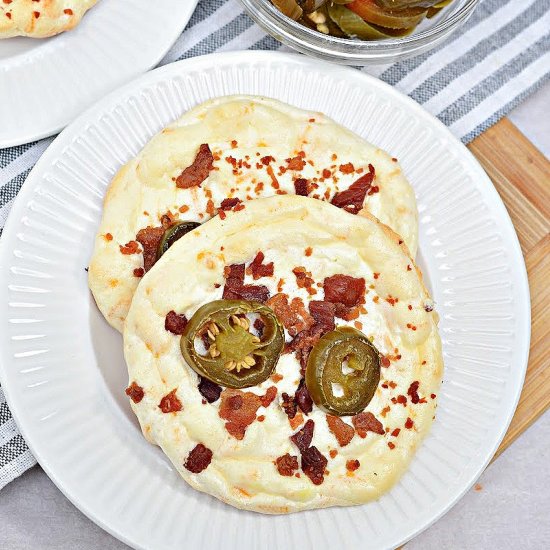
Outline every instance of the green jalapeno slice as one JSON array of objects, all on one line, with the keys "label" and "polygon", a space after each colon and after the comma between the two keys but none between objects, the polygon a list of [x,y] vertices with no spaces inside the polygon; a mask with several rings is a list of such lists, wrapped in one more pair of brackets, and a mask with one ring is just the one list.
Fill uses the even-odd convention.
[{"label": "green jalapeno slice", "polygon": [[159,244],[157,252],[157,260],[178,240],[186,234],[202,224],[189,221],[178,221],[166,229]]},{"label": "green jalapeno slice", "polygon": [[[222,386],[237,389],[253,386],[261,383],[272,374],[284,345],[284,330],[272,309],[258,302],[239,300],[217,300],[204,305],[198,309],[186,326],[180,341],[181,352],[188,365],[200,375]],[[256,335],[250,331],[250,320],[246,314],[253,314],[261,319],[263,324],[261,335]],[[201,352],[197,350],[197,344],[205,349]]]},{"label": "green jalapeno slice", "polygon": [[340,416],[357,414],[363,410],[369,403],[374,395],[380,379],[380,354],[374,346],[362,332],[350,327],[340,327],[335,330],[324,335],[314,347],[309,356],[306,371],[306,385],[313,400],[321,409],[331,414]]}]

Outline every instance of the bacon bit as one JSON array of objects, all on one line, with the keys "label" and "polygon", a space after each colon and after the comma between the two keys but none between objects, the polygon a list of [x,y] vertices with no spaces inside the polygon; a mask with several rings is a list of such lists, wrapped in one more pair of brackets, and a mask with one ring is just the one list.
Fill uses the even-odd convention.
[{"label": "bacon bit", "polygon": [[347,190],[336,193],[332,199],[331,203],[336,206],[344,209],[352,214],[356,214],[362,209],[364,200],[367,193],[371,186],[375,176],[375,171],[373,166],[369,163],[369,172],[362,176],[351,185]]},{"label": "bacon bit", "polygon": [[356,170],[355,169],[354,165],[350,162],[349,163],[341,165],[340,164],[339,171],[345,174],[350,174],[354,172]]},{"label": "bacon bit", "polygon": [[374,279],[378,279],[380,275],[380,273],[375,273],[377,272],[373,273],[373,275]]},{"label": "bacon bit", "polygon": [[295,444],[302,453],[309,447],[312,441],[314,429],[314,421],[310,419],[304,425],[301,430],[290,436],[291,441]]},{"label": "bacon bit", "polygon": [[331,170],[325,168],[322,172],[322,176],[325,180],[326,179],[330,178],[332,174]]},{"label": "bacon bit", "polygon": [[417,392],[417,391],[419,387],[419,383],[418,381],[414,381],[410,386],[407,391],[407,393],[410,397],[411,401],[413,404],[417,404],[419,401],[419,396]]},{"label": "bacon bit", "polygon": [[304,421],[304,417],[300,411],[298,411],[295,416],[291,420],[289,417],[289,423],[292,430],[296,430],[298,427],[302,425]]},{"label": "bacon bit", "polygon": [[413,420],[409,417],[408,417],[404,425],[406,429],[410,429],[412,428],[414,424]]},{"label": "bacon bit", "polygon": [[260,396],[261,405],[265,408],[266,408],[273,402],[277,395],[278,389],[274,386],[270,386],[266,391],[266,393],[262,396]]},{"label": "bacon bit", "polygon": [[184,467],[191,472],[197,474],[201,472],[207,468],[211,462],[213,454],[211,450],[206,447],[201,443],[198,443],[194,448],[189,454],[184,464]]},{"label": "bacon bit", "polygon": [[268,166],[271,162],[275,161],[275,158],[271,156],[265,156],[260,159],[261,163],[265,166]]},{"label": "bacon bit", "polygon": [[388,406],[387,406],[383,408],[380,414],[381,414],[382,417],[386,417],[387,413],[390,412],[391,408]]},{"label": "bacon bit", "polygon": [[285,476],[293,476],[295,471],[299,468],[298,460],[296,456],[292,456],[288,453],[277,458],[275,462],[278,471],[280,475]]},{"label": "bacon bit", "polygon": [[379,186],[374,186],[370,188],[367,193],[368,196],[372,196],[374,194],[379,192]]},{"label": "bacon bit", "polygon": [[143,399],[144,395],[144,391],[142,387],[138,385],[134,380],[130,385],[125,391],[126,395],[129,396],[132,401],[137,404]]},{"label": "bacon bit", "polygon": [[221,220],[225,220],[227,216],[223,210],[219,209],[218,212],[218,214]]},{"label": "bacon bit", "polygon": [[273,262],[266,264],[262,263],[265,257],[263,252],[259,251],[252,262],[246,270],[246,273],[252,275],[254,280],[258,280],[259,278],[273,276],[274,270],[274,266]]},{"label": "bacon bit", "polygon": [[306,415],[312,411],[313,406],[313,402],[305,383],[305,379],[302,378],[295,393],[294,398],[298,406],[301,410]]},{"label": "bacon bit", "polygon": [[297,411],[297,404],[294,397],[289,396],[287,393],[282,393],[282,398],[281,407],[289,419],[293,419],[296,415]]},{"label": "bacon bit", "polygon": [[235,140],[232,140],[231,142],[231,146],[233,149],[237,148],[238,144],[239,143]]},{"label": "bacon bit", "polygon": [[313,251],[312,247],[307,247],[305,250],[305,255],[306,257],[310,257],[311,256]]},{"label": "bacon bit", "polygon": [[257,418],[257,419],[259,422],[263,422],[265,420],[265,416],[263,415],[259,415]]},{"label": "bacon bit", "polygon": [[[365,278],[356,278],[345,275],[338,274],[324,279],[323,285],[325,296],[325,300],[337,304],[342,304],[348,308],[357,306],[363,303],[365,290]],[[335,312],[338,316],[339,312]]]},{"label": "bacon bit", "polygon": [[337,456],[338,452],[336,449],[333,449],[329,451],[329,456],[333,459]]},{"label": "bacon bit", "polygon": [[303,155],[300,154],[296,156],[295,157],[286,159],[287,165],[287,169],[290,170],[301,171],[304,167],[306,163],[303,159]]},{"label": "bacon bit", "polygon": [[225,427],[229,434],[239,440],[243,439],[247,428],[256,418],[257,411],[262,404],[260,397],[250,392],[243,392],[239,390],[229,389],[224,389],[221,394],[221,405],[218,413],[221,419],[227,420]]},{"label": "bacon bit", "polygon": [[141,245],[143,249],[143,253],[144,271],[147,272],[151,269],[156,262],[157,258],[157,252],[159,244],[165,232],[165,228],[161,226],[159,227],[153,227],[149,226],[149,227],[139,230],[136,236],[136,239]]},{"label": "bacon bit", "polygon": [[133,240],[131,241],[130,241],[124,245],[119,245],[120,251],[122,254],[127,255],[137,254],[141,252],[138,242],[137,242]]},{"label": "bacon bit", "polygon": [[181,402],[176,394],[177,388],[175,388],[168,394],[163,397],[160,402],[158,406],[163,413],[168,413],[181,411],[183,407]]},{"label": "bacon bit", "polygon": [[198,389],[200,393],[205,399],[209,403],[215,402],[219,399],[222,389],[219,385],[199,375],[199,380]]},{"label": "bacon bit", "polygon": [[274,383],[276,383],[280,382],[283,378],[283,376],[282,375],[278,373],[275,373],[271,375],[270,378]]},{"label": "bacon bit", "polygon": [[355,459],[351,459],[346,462],[346,469],[351,472],[355,471],[360,467],[360,463],[359,460]]},{"label": "bacon bit", "polygon": [[389,442],[387,443],[389,448],[392,450],[395,448],[395,444],[393,442]]},{"label": "bacon bit", "polygon": [[165,322],[165,330],[166,330],[176,335],[182,335],[185,328],[188,322],[186,316],[182,314],[178,314],[172,310],[166,315]]},{"label": "bacon bit", "polygon": [[301,466],[305,475],[307,475],[314,485],[319,485],[323,483],[325,470],[328,463],[328,461],[314,445],[301,452]]},{"label": "bacon bit", "polygon": [[431,399],[435,399],[436,398],[436,394],[433,393],[430,395]]},{"label": "bacon bit", "polygon": [[233,198],[227,198],[223,199],[221,203],[219,208],[224,211],[229,210],[238,205],[241,201],[239,198],[235,197]]},{"label": "bacon bit", "polygon": [[303,178],[299,178],[294,181],[294,186],[296,195],[303,196],[307,196],[309,192],[308,187],[308,180]]},{"label": "bacon bit", "polygon": [[140,267],[141,268],[136,268],[133,270],[133,274],[134,276],[139,278],[143,277],[145,273],[144,269]]},{"label": "bacon bit", "polygon": [[105,240],[108,241],[112,241],[113,239],[113,237],[111,233],[106,233],[104,236]]},{"label": "bacon bit", "polygon": [[258,301],[264,303],[269,299],[269,289],[263,285],[244,285],[245,268],[244,264],[235,264],[224,268],[224,274],[226,281],[222,295],[223,299],[242,299],[252,301]]},{"label": "bacon bit", "polygon": [[176,179],[176,186],[183,189],[198,186],[209,176],[209,173],[213,167],[214,158],[208,144],[201,144],[198,152],[192,164],[183,170],[181,174]]},{"label": "bacon bit", "polygon": [[404,406],[406,406],[407,402],[407,398],[403,395],[398,395],[397,398],[392,398],[392,402],[395,404],[401,404]]},{"label": "bacon bit", "polygon": [[371,412],[362,412],[352,417],[352,423],[356,430],[358,434],[361,438],[365,438],[368,431],[371,431],[378,434],[383,435],[385,432],[381,423]]},{"label": "bacon bit", "polygon": [[394,389],[398,386],[397,385],[395,382],[391,381],[388,383],[390,388]]},{"label": "bacon bit", "polygon": [[415,331],[417,330],[417,327],[416,326],[409,323],[407,323],[406,327],[412,330]]},{"label": "bacon bit", "polygon": [[314,320],[305,309],[302,299],[298,297],[293,298],[289,305],[288,299],[288,295],[283,293],[279,293],[269,299],[266,303],[272,309],[288,331],[291,336],[294,336],[300,332],[308,329],[314,324]]},{"label": "bacon bit", "polygon": [[388,368],[390,365],[391,364],[389,358],[385,356],[381,356],[380,362],[382,367]]},{"label": "bacon bit", "polygon": [[399,429],[401,428],[396,428],[391,432],[391,436],[396,437],[398,436],[401,430]]},{"label": "bacon bit", "polygon": [[317,293],[316,289],[313,288],[314,281],[311,277],[311,273],[306,270],[305,267],[299,266],[292,270],[296,278],[297,286],[300,288],[304,288],[307,290],[308,294],[313,295]]},{"label": "bacon bit", "polygon": [[354,428],[346,423],[340,418],[335,416],[327,415],[326,418],[327,424],[330,430],[336,438],[340,446],[343,447],[349,444],[353,438],[355,434]]}]

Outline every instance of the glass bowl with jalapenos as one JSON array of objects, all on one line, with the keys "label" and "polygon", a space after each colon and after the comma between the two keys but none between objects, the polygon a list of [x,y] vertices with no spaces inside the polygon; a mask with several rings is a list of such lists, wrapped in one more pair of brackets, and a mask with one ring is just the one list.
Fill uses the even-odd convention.
[{"label": "glass bowl with jalapenos", "polygon": [[241,0],[249,15],[267,32],[283,43],[301,52],[326,60],[352,65],[383,64],[414,56],[430,49],[441,43],[464,24],[473,12],[479,0]]}]

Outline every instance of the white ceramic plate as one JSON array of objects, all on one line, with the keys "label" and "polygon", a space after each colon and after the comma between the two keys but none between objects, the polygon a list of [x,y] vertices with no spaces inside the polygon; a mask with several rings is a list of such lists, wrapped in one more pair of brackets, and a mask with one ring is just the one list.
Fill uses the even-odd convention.
[{"label": "white ceramic plate", "polygon": [[56,133],[101,97],[156,65],[162,58],[182,31],[189,20],[198,0],[156,0],[152,3],[132,0],[99,0],[74,30],[46,39],[19,37],[0,40],[0,148],[27,143]]},{"label": "white ceramic plate", "polygon": [[[511,221],[491,182],[469,152],[437,120],[390,87],[359,72],[294,55],[246,51],[193,58],[153,71],[101,101],[61,134],[33,169],[16,201],[2,237],[0,253],[0,303],[7,304],[0,312],[1,377],[12,412],[38,461],[61,490],[90,518],[119,538],[138,548],[236,548],[350,548],[379,549],[395,547],[414,536],[448,510],[468,489],[488,463],[508,427],[521,390],[528,356],[530,328],[529,292],[523,259]],[[437,417],[432,430],[400,483],[380,500],[365,506],[315,511],[285,516],[267,516],[239,511],[186,486],[159,449],[145,442],[123,392],[127,381],[120,336],[101,318],[88,291],[85,272],[108,183],[119,167],[138,152],[151,136],[187,109],[213,96],[236,93],[263,94],[309,109],[321,110],[399,158],[417,193],[420,212],[420,261],[440,313],[446,368]]]}]

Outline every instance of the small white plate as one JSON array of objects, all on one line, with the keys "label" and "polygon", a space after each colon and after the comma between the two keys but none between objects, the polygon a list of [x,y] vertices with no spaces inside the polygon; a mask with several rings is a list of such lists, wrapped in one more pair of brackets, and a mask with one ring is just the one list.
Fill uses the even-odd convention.
[{"label": "small white plate", "polygon": [[189,20],[198,0],[156,0],[152,3],[132,0],[99,0],[75,29],[47,39],[19,37],[0,40],[0,148],[23,144],[57,133],[77,116],[101,97],[156,65],[175,41]]},{"label": "small white plate", "polygon": [[[524,263],[511,221],[491,182],[467,149],[439,122],[411,100],[381,82],[355,70],[283,53],[246,51],[193,58],[155,70],[104,99],[63,132],[40,159],[19,194],[0,243],[0,304],[6,304],[0,311],[0,375],[12,411],[37,460],[62,491],[88,516],[123,541],[140,548],[299,548],[303,549],[340,548],[384,549],[402,544],[440,517],[464,494],[489,462],[508,427],[520,393],[527,362],[530,332],[529,294]],[[440,313],[446,372],[434,426],[400,483],[378,501],[359,507],[320,510],[285,516],[268,516],[236,510],[184,484],[160,450],[144,441],[124,394],[127,378],[120,337],[103,321],[88,291],[85,271],[99,221],[106,187],[119,167],[138,152],[151,136],[190,107],[214,96],[239,93],[267,95],[304,108],[322,111],[399,158],[417,194],[420,213],[420,262]]]}]

